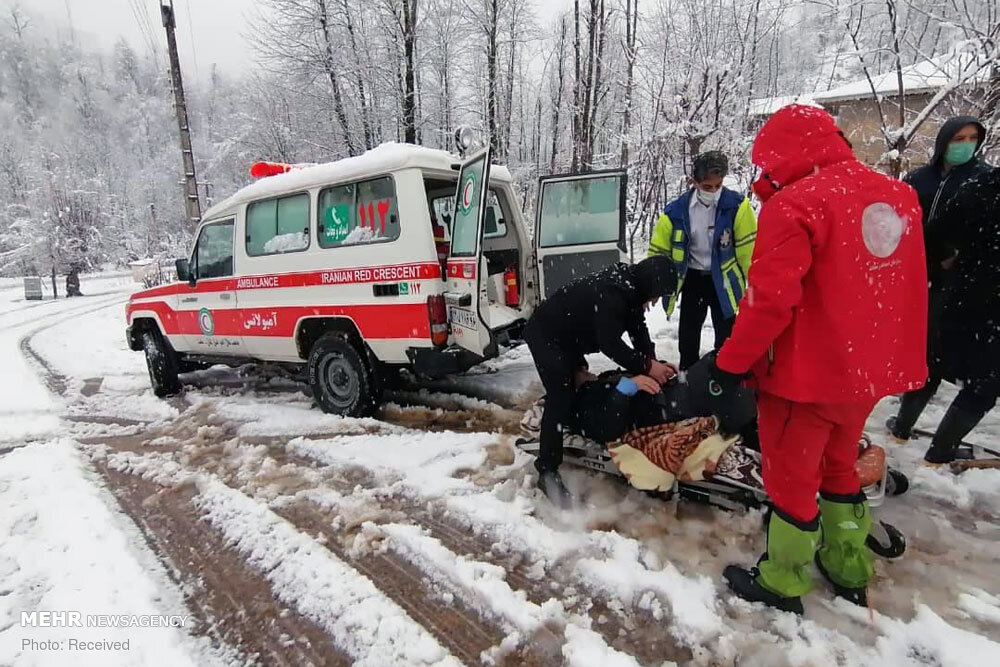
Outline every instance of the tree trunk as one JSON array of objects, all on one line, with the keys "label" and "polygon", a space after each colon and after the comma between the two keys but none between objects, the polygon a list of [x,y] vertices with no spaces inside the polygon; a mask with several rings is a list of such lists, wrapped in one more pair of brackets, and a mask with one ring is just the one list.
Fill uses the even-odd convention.
[{"label": "tree trunk", "polygon": [[403,0],[403,18],[404,30],[403,34],[404,52],[404,87],[403,110],[404,142],[414,144],[418,143],[416,117],[416,68],[415,64],[417,9],[417,0]]},{"label": "tree trunk", "polygon": [[318,16],[324,42],[324,69],[330,83],[334,104],[334,113],[340,125],[349,156],[357,155],[357,150],[350,129],[349,122],[343,102],[339,79],[334,66],[334,55],[332,39],[328,17],[326,0],[317,0]]},{"label": "tree trunk", "polygon": [[586,135],[587,139],[587,154],[588,158],[586,168],[593,168],[594,162],[597,128],[597,119],[601,98],[600,94],[602,87],[604,50],[606,41],[606,27],[605,0],[598,0],[598,18],[595,22],[597,44],[596,49],[596,54],[593,59],[594,65],[594,74],[591,87],[588,124]]},{"label": "tree trunk", "polygon": [[578,168],[581,122],[581,91],[580,60],[581,56],[580,49],[579,20],[579,0],[574,0],[574,65],[575,69],[574,82],[572,136],[572,151],[571,172],[576,173]]},{"label": "tree trunk", "polygon": [[494,153],[494,159],[500,159],[504,157],[502,151],[503,143],[499,135],[498,120],[498,93],[497,70],[498,48],[497,44],[499,15],[499,0],[490,0],[486,30],[487,44],[487,128]]},{"label": "tree trunk", "polygon": [[583,171],[591,167],[592,160],[591,151],[592,143],[591,134],[592,130],[591,123],[591,106],[593,99],[593,91],[597,29],[597,14],[599,0],[590,0],[590,8],[587,21],[587,46],[586,69],[583,84],[583,106],[581,118],[581,137],[580,166]]},{"label": "tree trunk", "polygon": [[353,21],[349,7],[348,0],[343,0],[343,9],[346,22],[346,26],[356,67],[355,73],[364,135],[365,150],[373,148],[375,140],[372,121],[363,77],[361,72],[362,68]]},{"label": "tree trunk", "polygon": [[637,8],[638,0],[626,0],[625,17],[626,38],[625,43],[626,71],[626,84],[624,92],[625,97],[623,115],[620,159],[620,166],[627,167],[629,159],[633,87],[634,79],[634,68],[636,57]]},{"label": "tree trunk", "polygon": [[549,171],[554,174],[558,143],[560,112],[564,89],[565,65],[566,21],[563,17],[560,22],[560,33],[558,47],[557,91],[552,103],[552,136]]},{"label": "tree trunk", "polygon": [[[512,11],[509,35],[510,45],[510,50],[508,56],[508,75],[506,84],[505,97],[506,110],[505,111],[506,122],[503,134],[504,138],[504,142],[503,155],[509,155],[510,149],[511,131],[510,133],[513,105],[514,79],[514,71],[516,59],[516,40],[518,24],[517,17],[517,6],[515,1],[512,7]],[[523,132],[522,134],[522,146],[523,144]]]}]

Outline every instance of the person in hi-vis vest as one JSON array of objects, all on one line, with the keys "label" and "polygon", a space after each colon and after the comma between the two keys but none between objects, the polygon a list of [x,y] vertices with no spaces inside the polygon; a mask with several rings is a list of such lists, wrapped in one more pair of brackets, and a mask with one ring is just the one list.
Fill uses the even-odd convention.
[{"label": "person in hi-vis vest", "polygon": [[699,154],[694,160],[690,189],[665,207],[656,224],[650,243],[649,256],[664,254],[674,262],[678,276],[678,288],[674,296],[663,304],[669,318],[674,311],[677,295],[682,295],[679,329],[680,368],[685,371],[700,358],[701,329],[710,310],[715,334],[715,349],[719,349],[731,333],[739,302],[744,293],[757,230],[757,222],[748,198],[722,185],[728,171],[728,158],[718,150]]}]

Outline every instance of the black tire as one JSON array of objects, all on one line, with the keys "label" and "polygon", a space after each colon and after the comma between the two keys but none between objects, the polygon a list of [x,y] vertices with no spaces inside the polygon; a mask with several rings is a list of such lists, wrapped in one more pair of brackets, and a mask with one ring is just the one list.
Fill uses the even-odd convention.
[{"label": "black tire", "polygon": [[182,386],[178,377],[178,361],[175,353],[159,332],[147,330],[141,336],[151,384],[154,394],[158,397],[162,398],[179,393]]},{"label": "black tire", "polygon": [[351,417],[362,417],[371,416],[377,407],[378,387],[377,379],[360,351],[341,334],[332,333],[322,336],[311,349],[307,367],[308,381],[314,398],[324,412]]},{"label": "black tire", "polygon": [[894,526],[884,521],[877,521],[873,526],[866,540],[866,544],[871,551],[882,558],[892,560],[902,557],[906,549],[906,541],[904,535]]},{"label": "black tire", "polygon": [[898,496],[906,493],[909,487],[909,481],[906,475],[900,471],[890,467],[888,469],[888,477],[886,487],[886,495],[893,496]]}]

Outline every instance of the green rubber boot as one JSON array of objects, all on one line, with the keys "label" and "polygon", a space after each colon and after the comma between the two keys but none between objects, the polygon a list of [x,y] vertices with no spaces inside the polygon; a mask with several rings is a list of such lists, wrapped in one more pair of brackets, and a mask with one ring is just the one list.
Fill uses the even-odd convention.
[{"label": "green rubber boot", "polygon": [[842,589],[856,593],[864,591],[874,572],[873,558],[866,545],[866,540],[872,525],[870,508],[863,492],[849,496],[822,494],[819,504],[822,529],[822,545],[817,556],[817,563],[822,573],[837,589],[839,595]]},{"label": "green rubber boot", "polygon": [[802,596],[812,588],[812,580],[808,569],[814,558],[820,537],[819,522],[819,515],[810,522],[800,522],[775,509],[772,513],[768,524],[766,552],[758,565],[759,574],[756,580],[760,585],[781,597],[789,598]]}]

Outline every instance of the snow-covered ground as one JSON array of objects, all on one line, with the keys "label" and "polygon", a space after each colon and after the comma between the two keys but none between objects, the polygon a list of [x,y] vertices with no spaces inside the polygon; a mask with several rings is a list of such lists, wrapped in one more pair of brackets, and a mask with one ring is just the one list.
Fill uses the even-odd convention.
[{"label": "snow-covered ground", "polygon": [[[145,545],[133,524],[118,509],[60,419],[70,406],[45,386],[39,369],[22,354],[22,341],[32,334],[66,322],[72,325],[52,336],[66,352],[52,357],[60,371],[72,375],[74,359],[89,359],[92,366],[104,363],[105,351],[114,345],[107,337],[112,330],[120,340],[122,305],[133,285],[122,276],[84,277],[82,288],[87,297],[67,300],[24,301],[21,282],[0,282],[0,375],[4,380],[0,394],[0,502],[0,574],[4,584],[0,597],[0,665],[82,664],[105,665],[195,665],[215,662],[211,648],[186,634],[191,619],[178,590],[170,584],[165,570]],[[87,622],[90,615],[117,615],[132,619],[158,617],[162,627],[103,627]],[[24,619],[23,613],[50,612],[80,613],[79,625],[45,627],[41,619]],[[95,312],[103,327],[79,328]]]},{"label": "snow-covered ground", "polygon": [[[217,599],[192,609],[192,596],[210,597],[213,572],[199,571],[205,590],[185,582],[183,561],[157,535],[160,508],[185,506],[204,539],[213,539],[245,569],[231,573],[229,593],[239,601],[243,582],[252,600],[273,599],[276,619],[292,619],[330,639],[330,664],[457,664],[461,663],[771,665],[1000,665],[1000,470],[973,470],[958,476],[918,465],[927,440],[888,446],[891,462],[911,476],[911,491],[876,510],[908,536],[908,551],[901,561],[878,561],[870,613],[834,599],[821,583],[807,596],[804,620],[734,599],[721,582],[721,569],[730,562],[751,564],[763,547],[760,512],[727,513],[694,504],[660,501],[584,471],[567,470],[567,482],[582,502],[570,513],[555,512],[534,488],[530,458],[514,449],[508,425],[541,392],[530,356],[523,347],[422,392],[401,392],[374,420],[323,416],[293,384],[212,371],[195,374],[183,400],[159,401],[150,393],[143,357],[124,345],[121,302],[132,287],[123,276],[84,279],[85,299],[19,302],[19,284],[0,283],[0,342],[5,383],[0,441],[0,495],[8,509],[0,520],[0,664],[202,664],[232,661],[270,663],[265,649],[249,649],[226,634],[179,628],[22,628],[21,611],[79,610],[86,614],[218,614]],[[70,638],[131,642],[128,651],[34,650],[23,641]],[[676,359],[676,328],[658,308],[647,317],[661,358]],[[1000,413],[993,412],[969,439],[1000,446]],[[885,445],[883,423],[897,402],[889,397],[872,414],[868,431]],[[921,424],[932,429],[955,392],[946,386],[928,409]],[[141,503],[129,505],[118,487],[131,479],[154,485]],[[56,396],[40,378],[62,375],[62,393]],[[47,371],[25,358],[25,347],[50,366]],[[305,641],[286,629],[278,645]],[[151,512],[138,531],[129,516]],[[597,355],[589,360],[597,371],[611,364]],[[227,628],[232,618],[197,618]]]}]

